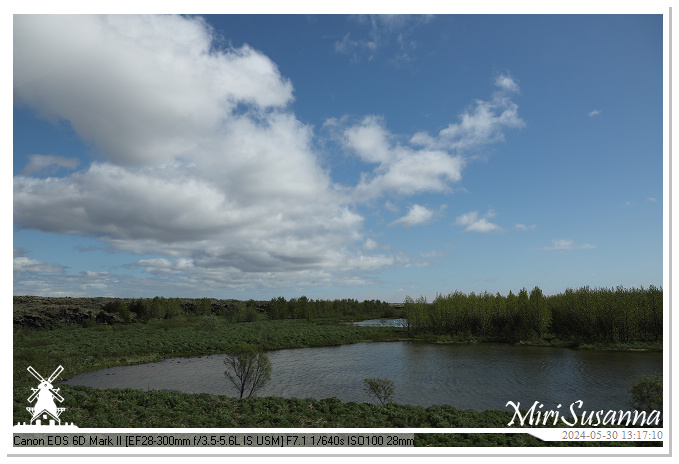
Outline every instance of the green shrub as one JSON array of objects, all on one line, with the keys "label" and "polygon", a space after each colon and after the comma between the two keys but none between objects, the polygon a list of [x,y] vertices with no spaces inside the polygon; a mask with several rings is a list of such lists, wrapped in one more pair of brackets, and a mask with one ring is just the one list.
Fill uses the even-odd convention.
[{"label": "green shrub", "polygon": [[145,300],[140,299],[136,299],[131,303],[129,307],[130,311],[136,314],[138,322],[147,322],[149,319],[149,315],[147,306],[144,301]]},{"label": "green shrub", "polygon": [[632,395],[632,399],[630,403],[635,410],[642,411],[649,413],[654,410],[662,411],[663,405],[663,379],[661,373],[657,372],[650,375],[643,375],[635,380],[629,390]]},{"label": "green shrub", "polygon": [[207,298],[196,299],[195,302],[194,313],[197,315],[208,315],[212,314],[212,303],[211,299]]},{"label": "green shrub", "polygon": [[116,300],[105,303],[103,310],[113,314],[117,314],[120,316],[124,323],[128,324],[132,322],[132,318],[131,313],[127,305],[121,301]]},{"label": "green shrub", "polygon": [[198,324],[198,328],[201,330],[212,331],[216,330],[216,325],[218,321],[217,315],[212,314],[208,314],[210,315],[203,316]]}]

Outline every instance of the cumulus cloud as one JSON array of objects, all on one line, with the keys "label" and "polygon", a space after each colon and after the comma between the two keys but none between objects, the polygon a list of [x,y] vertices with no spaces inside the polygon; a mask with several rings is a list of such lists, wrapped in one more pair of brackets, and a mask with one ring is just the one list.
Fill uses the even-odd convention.
[{"label": "cumulus cloud", "polygon": [[518,86],[509,76],[503,75],[496,79],[497,90],[490,101],[477,100],[472,106],[459,115],[460,122],[448,125],[434,137],[422,131],[410,136],[399,136],[387,130],[385,118],[373,115],[367,116],[357,121],[352,121],[347,118],[326,120],[325,127],[330,128],[347,152],[356,156],[363,162],[372,166],[371,170],[364,171],[354,191],[356,201],[370,200],[391,193],[406,195],[428,192],[451,192],[451,185],[459,182],[462,178],[462,172],[468,162],[468,154],[486,145],[504,141],[504,129],[524,127],[525,123],[518,115],[518,106],[510,100],[510,94],[519,90]]},{"label": "cumulus cloud", "polygon": [[435,137],[423,132],[416,133],[411,139],[411,144],[432,149],[441,149],[459,153],[478,148],[493,143],[504,141],[504,128],[521,128],[525,126],[525,122],[518,116],[518,105],[511,100],[511,94],[518,91],[518,86],[510,76],[502,75],[496,78],[495,84],[498,90],[494,93],[489,101],[478,100],[469,108],[459,115],[460,122],[450,124]]},{"label": "cumulus cloud", "polygon": [[493,210],[489,210],[486,214],[480,217],[477,211],[469,212],[461,215],[456,218],[455,224],[464,227],[464,232],[477,232],[486,233],[501,230],[500,226],[488,220],[496,215]]},{"label": "cumulus cloud", "polygon": [[82,138],[93,143],[105,157],[113,162],[139,165],[168,162],[177,157],[190,156],[203,148],[203,142],[222,126],[239,103],[248,103],[255,110],[284,106],[292,101],[292,84],[281,76],[273,62],[262,54],[247,46],[235,49],[213,50],[211,30],[202,20],[172,16],[16,15],[14,19],[14,100],[35,108],[45,117],[67,120]]},{"label": "cumulus cloud", "polygon": [[208,277],[218,273],[231,278],[237,272],[279,273],[326,269],[333,271],[372,269],[390,263],[389,257],[364,255],[351,249],[361,236],[362,217],[350,207],[343,194],[337,190],[312,149],[312,128],[300,123],[287,107],[293,98],[292,85],[269,58],[249,47],[214,49],[211,29],[200,19],[171,16],[20,16],[14,18],[14,101],[30,106],[46,118],[67,120],[82,139],[96,146],[100,160],[66,177],[43,179],[30,176],[41,162],[68,164],[61,158],[36,158],[14,181],[14,218],[16,226],[63,234],[89,234],[107,243],[111,250],[158,254],[192,262],[194,267],[180,266],[178,261],[136,263],[147,272]]},{"label": "cumulus cloud", "polygon": [[416,149],[400,142],[387,128],[383,118],[375,116],[366,116],[357,122],[349,123],[345,120],[328,120],[325,125],[340,133],[339,137],[344,148],[365,163],[374,165],[370,171],[364,171],[358,184],[354,190],[354,197],[356,201],[370,200],[391,193],[410,195],[423,192],[441,192],[449,190],[449,184],[460,181],[464,160],[461,156],[452,155],[442,150]]},{"label": "cumulus cloud", "polygon": [[503,74],[496,77],[495,84],[501,89],[508,92],[518,92],[519,88],[518,84],[508,75]]},{"label": "cumulus cloud", "polygon": [[586,249],[592,249],[597,248],[593,245],[589,244],[576,244],[573,240],[567,239],[552,239],[552,246],[547,246],[540,248],[543,250],[563,250]]},{"label": "cumulus cloud", "polygon": [[[34,154],[14,181],[13,210],[15,227],[60,234],[82,234],[99,239],[110,252],[124,251],[146,256],[129,265],[150,277],[163,276],[178,289],[321,285],[366,282],[362,275],[387,266],[409,264],[405,255],[377,251],[389,248],[363,236],[363,218],[356,208],[387,194],[410,195],[426,192],[445,192],[461,180],[467,151],[503,139],[503,129],[523,126],[509,94],[519,89],[506,75],[496,80],[497,90],[489,101],[476,101],[459,119],[436,135],[398,136],[389,131],[382,117],[329,120],[343,147],[367,166],[356,185],[338,185],[320,163],[312,127],[301,123],[292,112],[293,85],[267,56],[249,46],[217,48],[211,28],[200,18],[170,16],[15,15],[14,20],[14,103],[28,106],[45,119],[67,122],[81,139],[92,146],[96,160],[81,167],[75,157]],[[41,273],[59,274],[58,285],[73,291],[103,290],[114,280],[125,286],[131,283],[124,274],[68,275],[60,265],[50,265],[21,256],[15,258],[15,270],[36,276],[22,281],[27,290],[48,291]],[[416,204],[396,223],[408,227],[430,221],[433,211]],[[403,31],[410,18],[375,18],[381,31]],[[492,225],[485,216],[466,226],[472,231]],[[40,178],[35,174],[70,169],[63,177]],[[156,288],[142,277],[134,279],[136,288]]]},{"label": "cumulus cloud", "polygon": [[420,205],[416,204],[411,206],[408,213],[404,216],[392,222],[390,225],[400,225],[405,228],[408,228],[413,226],[418,225],[424,224],[430,221],[434,215],[434,211]]}]

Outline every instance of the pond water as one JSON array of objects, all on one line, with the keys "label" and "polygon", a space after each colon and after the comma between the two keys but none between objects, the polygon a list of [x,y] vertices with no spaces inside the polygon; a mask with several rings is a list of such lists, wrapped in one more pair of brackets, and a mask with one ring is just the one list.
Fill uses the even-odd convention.
[{"label": "pond water", "polygon": [[[662,353],[648,352],[604,352],[496,344],[466,344],[440,345],[415,342],[376,342],[328,347],[281,350],[268,352],[273,367],[271,381],[257,395],[321,399],[334,396],[343,401],[366,402],[374,401],[362,388],[364,378],[375,377],[390,379],[395,383],[394,402],[402,404],[425,406],[449,404],[458,408],[482,411],[488,409],[513,410],[508,401],[518,402],[527,410],[536,400],[544,404],[543,410],[557,410],[567,415],[570,404],[578,400],[585,402],[581,411],[631,409],[627,402],[632,398],[627,389],[637,376],[662,370]],[[188,393],[205,393],[235,396],[235,389],[224,374],[224,354],[191,358],[176,358],[148,364],[116,367],[72,377],[63,383],[101,388],[120,388],[176,390]]]},{"label": "pond water", "polygon": [[356,322],[351,323],[351,325],[364,326],[394,327],[404,327],[406,320],[402,318],[392,318],[390,319],[377,319],[367,320]]}]

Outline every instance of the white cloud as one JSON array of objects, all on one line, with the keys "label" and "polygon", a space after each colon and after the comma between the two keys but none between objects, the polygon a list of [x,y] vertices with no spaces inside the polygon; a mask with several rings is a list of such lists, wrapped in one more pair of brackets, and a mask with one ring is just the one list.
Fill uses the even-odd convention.
[{"label": "white cloud", "polygon": [[75,158],[70,158],[53,155],[45,155],[36,154],[32,155],[28,155],[29,163],[21,170],[22,174],[29,175],[39,173],[50,173],[55,171],[60,168],[72,170],[76,169],[79,163],[79,159]]},{"label": "white cloud", "polygon": [[486,145],[504,140],[504,128],[521,128],[526,124],[518,115],[518,106],[510,100],[508,93],[519,89],[509,76],[500,76],[496,83],[499,89],[493,95],[491,101],[477,100],[473,106],[460,115],[460,122],[452,124],[443,129],[434,137],[422,131],[406,138],[393,134],[386,128],[384,119],[376,116],[368,116],[357,122],[351,122],[346,119],[331,119],[324,125],[333,130],[347,151],[354,154],[365,163],[375,165],[371,171],[364,172],[354,192],[355,201],[370,200],[389,193],[408,195],[426,192],[447,192],[451,190],[451,185],[462,180],[462,171],[466,165],[468,154]]},{"label": "white cloud", "polygon": [[368,163],[388,163],[394,155],[390,152],[391,146],[390,140],[391,136],[385,127],[383,119],[376,116],[368,116],[363,119],[360,124],[350,127],[344,131],[344,144],[352,148],[359,157],[364,161]]},{"label": "white cloud", "polygon": [[597,116],[598,115],[602,113],[599,110],[595,109],[591,111],[587,114],[591,117]]},{"label": "white cloud", "polygon": [[501,89],[508,92],[518,92],[519,90],[518,84],[508,75],[499,75],[496,79],[495,84]]},{"label": "white cloud", "polygon": [[434,215],[434,211],[420,205],[416,204],[411,206],[408,213],[404,216],[392,222],[390,225],[400,225],[405,228],[408,228],[417,225],[421,225],[430,221]]},{"label": "white cloud", "polygon": [[[14,178],[14,218],[16,226],[63,234],[88,234],[108,243],[110,250],[165,256],[165,261],[140,261],[135,264],[151,274],[179,275],[187,282],[204,279],[217,285],[279,279],[282,285],[289,281],[331,281],[342,273],[361,272],[392,264],[393,257],[360,253],[354,245],[361,237],[362,217],[350,207],[349,199],[334,185],[313,151],[313,129],[299,122],[287,108],[292,98],[292,85],[266,56],[249,47],[214,50],[210,28],[200,19],[171,16],[15,16],[14,51],[15,103],[28,105],[47,118],[67,119],[81,138],[94,144],[102,160],[66,177],[41,179],[29,176],[33,168]],[[66,158],[43,160],[64,164]]]},{"label": "white cloud", "polygon": [[[51,291],[103,289],[109,281],[157,291],[152,276],[163,275],[174,289],[194,292],[201,288],[291,287],[366,282],[363,274],[386,266],[411,264],[406,255],[375,251],[389,249],[363,237],[363,218],[354,207],[388,194],[409,195],[426,192],[448,192],[461,178],[468,151],[503,139],[503,129],[524,125],[507,94],[517,90],[508,76],[497,80],[498,90],[489,102],[480,100],[436,136],[421,133],[404,137],[390,133],[383,118],[368,116],[353,124],[344,118],[333,122],[345,148],[369,166],[355,186],[339,186],[320,164],[312,128],[300,122],[290,110],[294,88],[268,57],[248,46],[216,49],[211,28],[201,19],[173,16],[15,15],[14,20],[14,103],[29,106],[45,119],[67,121],[81,139],[94,147],[97,161],[63,177],[39,178],[32,175],[58,168],[78,169],[76,157],[33,155],[20,175],[14,177],[13,211],[15,227],[60,234],[82,234],[100,239],[110,250],[152,255],[130,265],[151,277],[130,279],[123,275],[67,275],[59,265],[48,265],[19,255],[14,268],[35,277],[22,280],[23,289],[46,293],[49,289],[40,273],[60,274]],[[396,223],[407,227],[430,221],[433,212],[417,204]],[[381,17],[374,20],[380,31],[400,31],[413,24],[409,18]],[[494,227],[485,217],[467,225],[470,231]]]},{"label": "white cloud", "polygon": [[411,144],[423,146],[432,149],[443,149],[456,152],[463,152],[481,147],[488,144],[504,141],[503,128],[521,128],[525,126],[525,122],[518,116],[518,106],[509,98],[509,94],[518,91],[518,86],[508,75],[502,75],[497,78],[495,83],[499,90],[494,93],[490,101],[477,100],[473,106],[459,116],[460,122],[451,124],[440,131],[437,137],[432,137],[428,134],[423,132],[416,133],[411,139]]},{"label": "white cloud", "polygon": [[57,264],[49,264],[23,256],[13,257],[13,271],[23,273],[25,272],[30,273],[60,273],[64,272],[64,267]]},{"label": "white cloud", "polygon": [[364,249],[368,250],[372,250],[378,247],[379,246],[378,242],[370,238],[367,238],[363,246]]},{"label": "white cloud", "polygon": [[566,239],[552,239],[552,246],[541,247],[542,250],[562,250],[585,249],[592,249],[597,248],[593,245],[589,244],[575,244],[574,240]]},{"label": "white cloud", "polygon": [[469,212],[461,215],[456,218],[455,224],[459,226],[465,227],[464,232],[477,232],[486,233],[494,231],[500,231],[501,229],[498,225],[487,220],[495,216],[494,210],[489,210],[485,215],[480,217],[478,212],[476,211]]},{"label": "white cloud", "polygon": [[[372,115],[344,129],[341,140],[345,147],[367,163],[380,164],[370,173],[365,173],[356,189],[358,198],[372,198],[380,196],[387,192],[396,192],[408,195],[423,192],[439,192],[448,191],[451,183],[459,182],[462,177],[462,171],[466,163],[464,155],[483,146],[504,140],[503,128],[520,128],[526,124],[518,115],[518,106],[509,99],[508,92],[519,90],[517,86],[509,76],[500,76],[495,84],[500,88],[490,101],[477,100],[474,106],[461,114],[459,123],[449,124],[435,138],[424,132],[415,133],[407,142],[401,142],[386,129],[384,119]],[[333,120],[330,125],[336,128],[347,121]]]},{"label": "white cloud", "polygon": [[212,50],[211,31],[202,20],[172,16],[14,15],[14,100],[31,106],[47,117],[67,120],[83,139],[94,143],[104,157],[114,162],[131,164],[164,163],[203,149],[202,142],[233,117],[231,113],[239,103],[247,103],[257,109],[283,107],[292,101],[292,84],[282,78],[275,65],[267,57],[247,46],[221,51]]},{"label": "white cloud", "polygon": [[534,229],[536,226],[535,224],[528,226],[524,224],[518,223],[514,226],[514,229],[524,231],[526,231],[530,229]]}]

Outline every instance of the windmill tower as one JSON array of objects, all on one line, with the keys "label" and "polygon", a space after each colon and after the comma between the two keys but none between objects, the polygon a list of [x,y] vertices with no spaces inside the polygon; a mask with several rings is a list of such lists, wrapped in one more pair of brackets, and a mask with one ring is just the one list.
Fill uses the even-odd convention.
[{"label": "windmill tower", "polygon": [[46,381],[35,369],[30,366],[27,369],[34,377],[40,381],[38,388],[30,388],[33,392],[28,399],[29,404],[37,398],[35,406],[26,408],[28,412],[32,414],[31,424],[41,425],[41,419],[50,419],[50,425],[54,425],[55,421],[58,425],[62,425],[59,416],[66,408],[58,408],[54,400],[61,402],[65,401],[59,393],[59,389],[54,389],[52,383],[63,370],[64,368],[60,365]]}]

